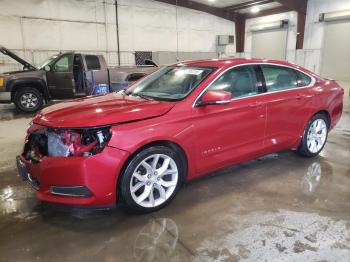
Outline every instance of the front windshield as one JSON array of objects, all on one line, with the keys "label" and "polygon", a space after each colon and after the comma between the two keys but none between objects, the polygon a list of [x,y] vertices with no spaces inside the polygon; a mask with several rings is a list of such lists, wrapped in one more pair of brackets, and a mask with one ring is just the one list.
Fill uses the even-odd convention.
[{"label": "front windshield", "polygon": [[39,69],[43,69],[46,65],[49,65],[52,61],[58,57],[58,55],[54,55],[52,56],[46,60],[46,61],[42,63],[43,64],[39,66]]},{"label": "front windshield", "polygon": [[203,67],[192,67],[182,66],[180,67],[172,66],[169,67],[165,67],[155,72],[129,88],[125,93],[127,95],[133,95],[148,98],[159,100],[180,100],[184,98],[206,78],[215,68]]}]

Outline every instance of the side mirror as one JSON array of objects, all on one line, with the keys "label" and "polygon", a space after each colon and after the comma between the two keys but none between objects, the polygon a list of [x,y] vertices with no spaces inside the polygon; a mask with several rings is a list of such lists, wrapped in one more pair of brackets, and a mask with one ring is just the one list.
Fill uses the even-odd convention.
[{"label": "side mirror", "polygon": [[230,103],[232,98],[232,94],[230,92],[224,91],[211,90],[209,91],[208,91],[203,95],[201,99],[197,104],[197,106],[216,105],[221,105]]},{"label": "side mirror", "polygon": [[44,68],[44,71],[49,72],[51,71],[51,67],[48,65],[47,64]]}]

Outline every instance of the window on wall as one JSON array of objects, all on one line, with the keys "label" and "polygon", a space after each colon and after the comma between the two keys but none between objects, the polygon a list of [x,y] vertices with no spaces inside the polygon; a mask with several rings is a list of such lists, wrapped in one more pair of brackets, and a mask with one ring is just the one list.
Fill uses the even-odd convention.
[{"label": "window on wall", "polygon": [[290,68],[277,66],[273,65],[261,65],[262,70],[265,78],[267,90],[269,92],[284,90],[298,87],[298,76],[296,71]]},{"label": "window on wall", "polygon": [[152,52],[150,51],[135,51],[135,64],[138,65],[146,65],[145,61],[148,60],[152,60]]},{"label": "window on wall", "polygon": [[226,91],[231,93],[233,98],[245,97],[258,94],[258,88],[257,81],[254,68],[253,66],[241,66],[232,69],[226,72],[222,75],[210,86],[209,90],[221,90]]}]

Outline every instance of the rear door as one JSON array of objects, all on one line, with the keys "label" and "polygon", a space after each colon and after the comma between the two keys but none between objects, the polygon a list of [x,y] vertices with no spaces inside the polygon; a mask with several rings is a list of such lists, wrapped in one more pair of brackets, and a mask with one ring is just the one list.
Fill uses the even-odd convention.
[{"label": "rear door", "polygon": [[211,84],[208,90],[224,90],[232,93],[233,98],[230,104],[222,105],[213,105],[194,107],[193,112],[195,120],[197,169],[198,175],[202,174],[234,162],[238,162],[253,158],[261,153],[263,143],[265,122],[265,106],[261,101],[260,88],[262,84],[256,74],[255,66],[251,65],[244,65],[229,70],[224,73],[216,80]]},{"label": "rear door", "polygon": [[47,82],[50,94],[52,98],[60,98],[58,99],[66,98],[70,98],[74,97],[75,93],[75,83],[73,73],[73,54],[65,54],[60,57],[52,64],[51,69],[47,74]]},{"label": "rear door", "polygon": [[293,145],[300,137],[300,132],[307,120],[306,118],[310,110],[308,103],[311,97],[311,93],[309,88],[307,88],[311,83],[312,79],[308,76],[298,71],[291,68],[282,66],[265,64],[266,65],[260,65],[265,79],[267,92],[264,96],[264,101],[267,107],[266,115],[267,115],[264,143],[264,149],[265,153],[281,150]]}]

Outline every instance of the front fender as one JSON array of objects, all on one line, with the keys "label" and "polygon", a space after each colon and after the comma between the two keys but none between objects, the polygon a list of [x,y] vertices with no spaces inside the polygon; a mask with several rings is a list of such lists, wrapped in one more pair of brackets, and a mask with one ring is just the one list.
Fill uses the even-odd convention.
[{"label": "front fender", "polygon": [[188,179],[195,173],[195,159],[193,158],[194,154],[194,133],[193,126],[189,123],[167,123],[144,125],[144,121],[154,122],[149,120],[145,120],[132,123],[119,125],[112,127],[112,137],[109,143],[110,146],[127,151],[132,155],[141,148],[156,142],[169,142],[177,145],[184,151],[188,164]]},{"label": "front fender", "polygon": [[11,92],[11,100],[13,100],[14,94],[16,90],[22,87],[27,85],[33,87],[39,88],[39,89],[43,94],[45,99],[47,99],[50,97],[49,94],[46,82],[43,79],[39,78],[29,77],[31,78],[26,78],[12,79],[7,82],[5,89],[7,92]]}]

